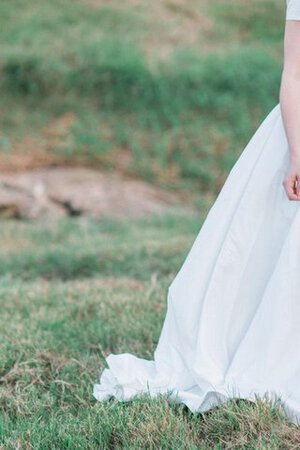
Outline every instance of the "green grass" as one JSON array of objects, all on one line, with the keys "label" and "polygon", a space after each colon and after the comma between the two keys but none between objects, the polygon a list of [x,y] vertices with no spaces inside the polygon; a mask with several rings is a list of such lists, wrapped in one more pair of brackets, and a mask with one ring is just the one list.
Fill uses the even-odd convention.
[{"label": "green grass", "polygon": [[[85,277],[92,277],[100,273],[104,276],[118,277],[125,273],[130,276],[142,280],[148,279],[149,273],[155,271],[163,275],[168,275],[176,270],[182,258],[181,249],[188,239],[189,233],[188,224],[184,224],[184,217],[170,217],[167,221],[165,218],[161,226],[161,238],[166,238],[165,246],[155,240],[157,231],[160,227],[159,219],[154,220],[153,229],[149,226],[144,238],[153,239],[152,245],[146,245],[145,240],[136,241],[136,236],[142,223],[131,225],[125,221],[113,222],[109,220],[100,223],[86,220],[78,221],[67,221],[57,224],[53,223],[51,227],[20,223],[12,224],[7,232],[2,234],[0,242],[4,248],[8,246],[9,250],[3,251],[0,260],[0,276],[10,275],[25,280],[33,280],[37,278],[69,280]],[[178,238],[177,231],[182,226],[182,237]],[[113,230],[114,240],[110,240],[110,234]],[[171,236],[173,230],[173,243]],[[187,231],[187,237],[183,236]]]},{"label": "green grass", "polygon": [[[277,102],[282,62],[282,40],[284,24],[284,11],[275,0],[257,1],[243,8],[236,0],[230,6],[219,0],[213,3],[189,1],[163,1],[158,4],[142,1],[135,6],[114,0],[110,2],[57,0],[51,1],[14,0],[0,4],[0,78],[3,92],[0,119],[0,150],[3,161],[19,154],[36,152],[51,156],[56,163],[90,165],[105,169],[115,169],[172,189],[191,189],[195,192],[217,192],[236,159],[262,119]],[[61,126],[66,120],[70,116],[62,132]]]},{"label": "green grass", "polygon": [[[183,261],[200,227],[201,217],[176,215],[131,221],[103,221],[72,219],[40,224],[8,222],[2,224],[0,240],[2,252],[0,287],[0,448],[7,449],[19,448],[40,450],[69,449],[230,449],[288,449],[297,448],[300,436],[297,428],[286,420],[276,405],[259,400],[255,403],[232,401],[205,414],[193,414],[181,405],[170,404],[164,395],[154,401],[144,396],[130,403],[119,403],[114,400],[102,403],[93,400],[92,388],[104,366],[104,357],[109,353],[129,352],[151,359],[158,339],[166,309],[166,296],[167,288]],[[91,258],[87,270],[82,264],[82,253]],[[97,260],[110,260],[110,272]],[[43,270],[45,260],[48,271]],[[57,260],[52,256],[58,251]],[[119,264],[125,264],[122,272]]]},{"label": "green grass", "polygon": [[0,114],[0,170],[35,164],[77,164],[118,171],[130,176],[140,177],[193,198],[204,209],[200,217],[184,214],[129,221],[70,219],[44,223],[2,222],[0,237],[0,448],[29,450],[82,449],[189,449],[294,449],[299,447],[299,429],[287,421],[276,406],[262,402],[233,401],[204,414],[192,414],[182,405],[169,404],[165,395],[153,401],[145,396],[127,404],[115,402],[97,403],[92,397],[92,387],[104,367],[104,357],[111,352],[129,352],[152,359],[165,314],[167,287],[180,267],[199,229],[207,207],[207,199],[215,196],[236,159],[261,120],[277,102],[282,62],[282,41],[284,22],[284,4],[275,0],[231,1],[164,0],[160,2],[121,0],[3,0],[0,4],[0,84],[2,92]]}]

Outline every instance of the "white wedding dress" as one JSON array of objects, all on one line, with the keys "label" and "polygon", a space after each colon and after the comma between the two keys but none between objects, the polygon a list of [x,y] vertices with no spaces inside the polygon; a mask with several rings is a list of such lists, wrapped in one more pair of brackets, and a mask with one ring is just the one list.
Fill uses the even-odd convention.
[{"label": "white wedding dress", "polygon": [[[114,397],[121,401],[126,401],[141,393],[148,393],[153,397],[160,393],[170,393],[170,401],[183,402],[192,412],[203,412],[232,398],[255,400],[257,396],[279,400],[285,413],[296,423],[300,423],[300,203],[288,200],[282,184],[289,160],[289,151],[279,103],[264,120],[235,164],[208,215],[182,267],[169,287],[167,312],[153,361],[142,359],[127,353],[117,355],[111,354],[106,359],[109,368],[104,369],[99,384],[94,384],[94,397],[101,401]],[[289,0],[285,17],[289,20],[300,20],[300,0]]]}]

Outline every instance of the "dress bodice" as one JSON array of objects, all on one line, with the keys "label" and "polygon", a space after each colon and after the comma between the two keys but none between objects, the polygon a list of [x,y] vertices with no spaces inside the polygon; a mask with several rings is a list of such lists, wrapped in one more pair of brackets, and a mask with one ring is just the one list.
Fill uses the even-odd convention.
[{"label": "dress bodice", "polygon": [[286,21],[287,20],[300,20],[300,0],[287,0]]}]

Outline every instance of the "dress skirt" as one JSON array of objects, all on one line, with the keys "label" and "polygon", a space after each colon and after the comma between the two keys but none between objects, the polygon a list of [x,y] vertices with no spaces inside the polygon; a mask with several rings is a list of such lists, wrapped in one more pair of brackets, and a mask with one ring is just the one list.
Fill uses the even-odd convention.
[{"label": "dress skirt", "polygon": [[99,383],[94,385],[94,397],[101,402],[113,396],[120,401],[127,401],[142,393],[147,393],[151,396],[168,393],[171,401],[183,403],[193,412],[203,412],[233,398],[255,399],[259,397],[280,400],[287,416],[297,424],[300,418],[300,203],[288,200],[282,184],[289,162],[289,151],[279,103],[264,120],[234,165],[208,214],[182,266],[169,287],[167,299],[167,310],[158,344],[155,350],[153,361],[143,359],[128,353],[109,355],[106,360],[108,366],[101,375]]}]

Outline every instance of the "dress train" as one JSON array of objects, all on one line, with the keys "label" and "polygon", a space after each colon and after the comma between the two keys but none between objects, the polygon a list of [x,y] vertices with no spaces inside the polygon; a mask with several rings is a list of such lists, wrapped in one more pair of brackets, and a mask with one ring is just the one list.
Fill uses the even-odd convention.
[{"label": "dress train", "polygon": [[211,208],[183,265],[168,289],[167,312],[153,361],[142,359],[128,353],[118,355],[110,354],[106,360],[109,368],[104,369],[99,382],[94,385],[94,397],[101,401],[114,397],[121,401],[126,401],[141,393],[149,393],[151,397],[169,392],[171,400],[184,403],[192,412],[203,412],[232,398],[243,398],[253,400],[258,396],[280,399],[285,412],[296,424],[300,418],[300,279],[300,204],[287,199],[282,183],[289,159],[289,151],[279,103],[263,121],[231,170],[217,198]]}]

